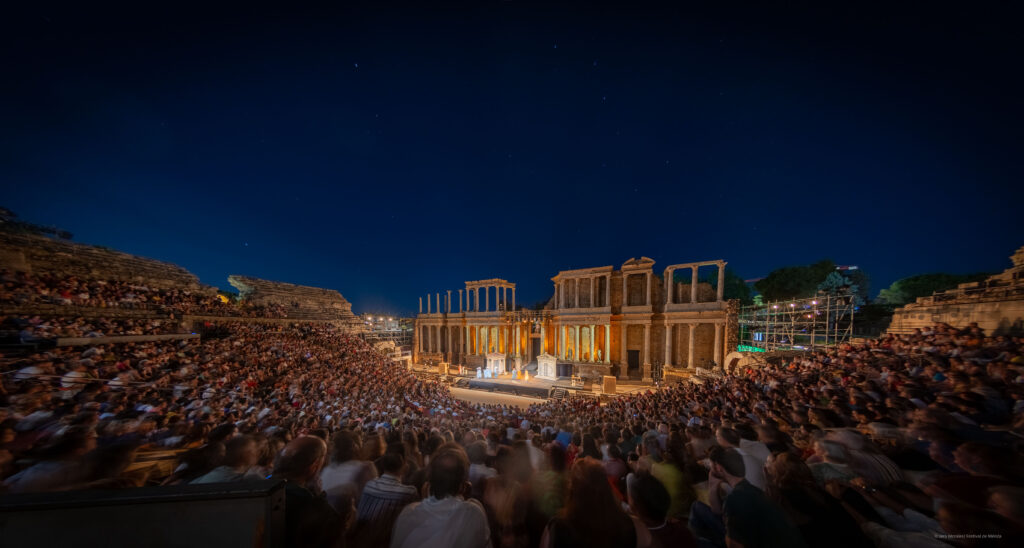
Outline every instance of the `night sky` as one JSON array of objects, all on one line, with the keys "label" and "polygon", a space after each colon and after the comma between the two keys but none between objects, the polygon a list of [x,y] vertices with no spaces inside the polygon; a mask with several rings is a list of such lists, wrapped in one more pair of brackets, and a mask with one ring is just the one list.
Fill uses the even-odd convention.
[{"label": "night sky", "polygon": [[337,289],[361,312],[414,313],[420,294],[460,288],[465,280],[499,277],[518,283],[520,304],[547,299],[558,270],[620,264],[632,257],[652,256],[657,273],[668,264],[722,258],[743,278],[761,277],[776,267],[828,258],[865,269],[872,279],[872,296],[897,278],[922,272],[1001,270],[1024,240],[1021,206],[1024,195],[1024,110],[1018,18],[1009,12],[898,9],[849,4],[810,11],[720,2],[638,10],[627,2],[563,6],[483,1],[461,10],[374,3],[327,12],[183,7],[69,8],[38,2],[2,18],[3,84],[0,88],[0,203],[29,221],[62,227],[83,241],[177,263],[220,288],[233,273]]}]

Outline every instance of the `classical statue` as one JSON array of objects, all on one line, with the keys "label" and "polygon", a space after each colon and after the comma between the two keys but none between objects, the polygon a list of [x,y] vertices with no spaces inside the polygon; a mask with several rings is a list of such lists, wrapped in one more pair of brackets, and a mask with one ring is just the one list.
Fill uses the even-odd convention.
[{"label": "classical statue", "polygon": [[596,354],[597,362],[601,362],[602,358],[602,353],[601,349],[597,349],[596,352]]}]

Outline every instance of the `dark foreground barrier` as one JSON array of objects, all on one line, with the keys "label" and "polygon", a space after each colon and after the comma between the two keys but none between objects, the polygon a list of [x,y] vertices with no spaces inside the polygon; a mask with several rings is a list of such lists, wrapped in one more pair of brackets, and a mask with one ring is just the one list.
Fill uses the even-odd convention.
[{"label": "dark foreground barrier", "polygon": [[39,547],[112,548],[145,546],[162,548],[212,546],[217,548],[244,547],[278,548],[284,546],[284,482],[279,480],[257,480],[239,483],[150,487],[112,491],[78,491],[8,495],[0,498],[0,544],[5,548]]}]

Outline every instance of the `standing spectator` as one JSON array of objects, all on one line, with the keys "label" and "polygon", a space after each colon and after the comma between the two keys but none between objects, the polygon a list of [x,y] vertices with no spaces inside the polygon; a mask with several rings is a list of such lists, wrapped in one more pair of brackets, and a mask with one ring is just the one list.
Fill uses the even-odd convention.
[{"label": "standing spectator", "polygon": [[390,547],[395,548],[484,548],[490,546],[490,532],[485,511],[481,504],[474,499],[466,500],[462,497],[468,492],[468,458],[460,446],[445,444],[431,457],[428,467],[429,482],[426,487],[430,496],[422,501],[408,506],[403,510],[396,521]]}]

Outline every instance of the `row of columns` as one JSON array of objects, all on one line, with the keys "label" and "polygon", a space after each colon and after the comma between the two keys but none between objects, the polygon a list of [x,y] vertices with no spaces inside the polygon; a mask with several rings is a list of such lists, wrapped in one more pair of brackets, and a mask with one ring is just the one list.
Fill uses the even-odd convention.
[{"label": "row of columns", "polygon": [[[515,310],[516,304],[516,288],[505,286],[479,286],[472,288],[460,289],[458,293],[459,300],[458,313],[472,311],[476,312],[485,311],[492,311],[489,298],[490,293],[489,288],[494,287],[496,296],[495,311],[502,302],[509,304],[509,292],[511,292],[511,310]],[[428,294],[426,300],[426,314],[441,313],[442,308],[441,293],[436,293],[436,299]],[[453,309],[452,291],[448,289],[444,301],[444,312],[451,314]],[[480,309],[480,289],[484,289],[484,309]],[[419,314],[424,313],[424,299],[419,297]],[[499,294],[500,290],[504,290],[504,295]],[[431,304],[436,300],[436,307]]]},{"label": "row of columns", "polygon": [[[555,347],[556,357],[563,359],[570,359],[577,362],[582,362],[581,355],[581,329],[582,325],[561,325],[555,333]],[[589,324],[590,338],[588,361],[592,363],[610,363],[610,324],[603,324],[605,334],[601,360],[600,362],[595,359],[596,349],[596,330],[598,326],[594,324]],[[569,354],[568,341],[568,332],[573,332],[573,344],[571,358]],[[542,326],[542,349],[544,344],[545,333]]]},{"label": "row of columns", "polygon": [[[672,366],[674,337],[672,332],[672,328],[677,325],[686,325],[688,328],[688,348],[687,367],[694,368],[695,330],[699,323],[666,323],[665,348],[665,355],[664,364],[667,366]],[[722,354],[722,338],[725,325],[722,323],[714,323],[715,331],[715,337],[713,353],[713,360],[717,365],[721,366]]]},{"label": "row of columns", "polygon": [[[698,275],[698,271],[701,265],[697,264],[688,266],[671,266],[665,269],[665,282],[666,304],[674,304],[674,271],[679,268],[690,268],[692,272],[691,281],[691,292],[690,303],[697,303]],[[718,270],[718,276],[716,300],[721,302],[724,298],[724,290],[725,262],[716,263]]]},{"label": "row of columns", "polygon": [[[517,356],[521,354],[524,347],[521,343],[521,331],[520,326],[517,322],[514,326],[505,326],[486,325],[478,326],[463,326],[463,350],[465,355],[484,355],[490,352],[491,342],[495,343],[494,352],[499,352]],[[492,341],[490,334],[492,328],[496,329],[498,338]],[[472,343],[471,332],[475,332],[476,345],[474,349]],[[501,342],[504,342],[504,352],[502,352]]]},{"label": "row of columns", "polygon": [[[489,353],[491,342],[495,344],[494,352],[500,352],[502,348],[500,341],[505,341],[505,353],[519,356],[523,349],[521,343],[521,329],[518,323],[510,328],[505,326],[463,326],[462,354],[483,355]],[[573,341],[571,361],[581,361],[582,340],[581,335],[582,325],[562,325],[556,330],[554,343],[556,356],[561,359],[570,359],[568,344],[568,333],[572,329]],[[665,323],[665,355],[663,364],[673,366],[673,348],[674,338],[673,327],[685,325],[688,329],[688,346],[687,367],[694,367],[695,337],[696,327],[702,324],[685,322]],[[590,324],[589,362],[610,364],[610,324],[604,324],[604,341],[600,363],[595,358],[597,325]],[[418,332],[420,352],[441,353],[441,326],[425,326],[427,335]],[[722,365],[722,345],[725,323],[713,323],[715,330],[713,361],[718,365]],[[624,367],[628,360],[628,323],[621,326],[621,363]],[[641,364],[650,364],[650,326],[644,323],[644,343]],[[455,329],[448,328],[448,346],[449,358],[455,346]],[[542,324],[540,333],[541,341],[541,352],[545,351],[547,340],[546,328]],[[476,330],[476,347],[472,348],[470,330]],[[499,339],[494,341],[490,338],[491,328],[497,329]]]},{"label": "row of columns", "polygon": [[[605,292],[604,307],[610,306],[610,275],[604,274],[561,280],[555,284],[555,290],[558,297],[556,300],[556,308],[561,309],[580,308],[580,290],[581,283],[590,283],[590,308],[597,308],[596,297],[596,293],[599,287],[601,277],[605,279]],[[566,295],[565,286],[570,283],[574,284],[574,298],[572,303],[569,303]],[[582,282],[588,280],[590,282]]]}]

